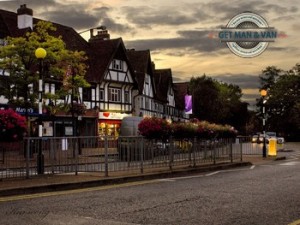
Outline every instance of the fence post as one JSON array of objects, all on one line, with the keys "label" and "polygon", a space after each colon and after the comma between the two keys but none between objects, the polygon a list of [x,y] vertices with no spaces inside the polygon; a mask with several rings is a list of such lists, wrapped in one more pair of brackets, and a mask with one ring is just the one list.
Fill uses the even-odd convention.
[{"label": "fence post", "polygon": [[125,147],[125,153],[127,156],[127,166],[130,167],[131,154],[132,146],[132,137],[128,137],[126,141],[127,145]]},{"label": "fence post", "polygon": [[216,148],[215,139],[213,142],[213,164],[216,164]]},{"label": "fence post", "polygon": [[106,134],[105,137],[104,143],[105,157],[105,177],[108,177],[108,138]]},{"label": "fence post", "polygon": [[170,138],[170,144],[169,159],[169,167],[172,172],[173,157],[173,143],[174,145],[172,135]]},{"label": "fence post", "polygon": [[193,155],[193,167],[196,167],[196,151],[197,147],[196,149],[197,142],[197,138],[195,137],[194,136],[192,148],[193,152],[192,151]]},{"label": "fence post", "polygon": [[[190,147],[189,149],[189,139],[187,139],[187,143],[186,146],[188,149],[188,160],[190,164],[192,160],[192,153],[194,150],[194,143],[191,144],[193,144],[191,149]],[[184,145],[183,149],[183,151],[185,147]],[[195,140],[193,139],[192,139],[193,141]]]},{"label": "fence post", "polygon": [[230,160],[232,164],[233,162],[233,143],[232,139],[229,139],[230,145]]},{"label": "fence post", "polygon": [[241,142],[244,142],[240,139],[239,141],[240,145],[240,160],[242,163],[243,159],[243,143]]},{"label": "fence post", "polygon": [[75,174],[77,177],[78,173],[78,163],[79,165],[78,161],[79,157],[78,159],[78,152],[79,154],[78,147],[79,147],[78,144],[78,138],[80,137],[76,136],[78,137],[74,137],[76,138],[72,140],[75,142],[75,146],[73,142],[73,144],[75,148]]},{"label": "fence post", "polygon": [[50,155],[51,171],[53,175],[54,173],[54,163],[56,159],[54,147],[53,147],[56,140],[57,139],[51,138],[50,141]]},{"label": "fence post", "polygon": [[140,156],[141,160],[140,164],[141,170],[142,175],[143,173],[143,163],[145,151],[144,150],[144,139],[145,138],[141,137],[140,146],[140,152],[141,158]]},{"label": "fence post", "polygon": [[26,146],[25,150],[26,148],[26,178],[29,179],[29,168],[30,152],[30,139],[25,139]]}]

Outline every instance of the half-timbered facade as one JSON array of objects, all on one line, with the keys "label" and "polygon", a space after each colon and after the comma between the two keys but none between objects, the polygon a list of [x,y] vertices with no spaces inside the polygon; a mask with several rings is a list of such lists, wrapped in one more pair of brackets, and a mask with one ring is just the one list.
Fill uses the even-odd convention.
[{"label": "half-timbered facade", "polygon": [[188,119],[184,112],[184,108],[176,108],[175,96],[178,99],[184,99],[184,96],[175,95],[172,76],[172,72],[170,68],[167,69],[155,69],[154,74],[154,78],[156,89],[156,94],[157,98],[156,102],[158,106],[158,108],[162,109],[159,113],[161,117],[174,121],[184,120]]},{"label": "half-timbered facade", "polygon": [[155,99],[155,88],[154,83],[152,63],[150,54],[150,50],[137,51],[133,49],[129,49],[131,50],[127,50],[127,55],[129,59],[134,71],[134,75],[138,85],[138,89],[133,94],[134,107],[133,112],[135,115],[142,116],[149,116],[147,117],[157,116],[157,105]]},{"label": "half-timbered facade", "polygon": [[122,119],[126,116],[132,116],[133,102],[133,89],[137,88],[132,69],[126,54],[126,50],[123,42],[121,38],[115,39],[110,39],[107,30],[103,30],[94,35],[91,31],[91,37],[89,41],[90,46],[93,51],[90,55],[90,67],[86,79],[93,87],[89,90],[85,90],[85,92],[90,92],[91,99],[84,98],[84,104],[89,108],[99,109],[99,117],[98,128],[99,134],[118,135],[119,129]]}]

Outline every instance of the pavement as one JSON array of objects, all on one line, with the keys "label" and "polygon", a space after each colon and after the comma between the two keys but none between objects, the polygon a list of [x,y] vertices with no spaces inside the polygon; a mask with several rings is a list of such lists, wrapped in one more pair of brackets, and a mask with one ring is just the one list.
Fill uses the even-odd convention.
[{"label": "pavement", "polygon": [[28,179],[22,178],[6,179],[0,180],[0,196],[8,196],[30,194],[55,191],[60,191],[91,187],[136,181],[138,180],[155,179],[170,177],[195,173],[202,173],[210,171],[215,171],[247,166],[265,164],[277,160],[285,160],[284,155],[276,158],[272,157],[263,158],[262,156],[254,155],[250,156],[243,156],[243,162],[221,163],[213,165],[205,165],[194,167],[179,167],[175,168],[171,171],[166,168],[164,169],[155,169],[144,171],[143,174],[137,173],[111,172],[108,177],[105,177],[103,173],[78,173],[76,176],[74,173],[66,174],[42,175],[32,177]]}]

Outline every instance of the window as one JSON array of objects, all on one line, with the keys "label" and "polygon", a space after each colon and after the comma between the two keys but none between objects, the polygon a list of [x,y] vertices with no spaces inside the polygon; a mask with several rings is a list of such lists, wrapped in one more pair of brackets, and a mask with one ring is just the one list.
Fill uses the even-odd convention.
[{"label": "window", "polygon": [[91,99],[91,89],[89,88],[83,88],[83,101],[90,101]]},{"label": "window", "polygon": [[127,91],[125,91],[124,98],[125,103],[129,103],[129,92]]},{"label": "window", "polygon": [[147,98],[145,98],[145,109],[150,109],[149,99]]},{"label": "window", "polygon": [[121,90],[116,88],[109,88],[109,101],[114,102],[121,102]]},{"label": "window", "polygon": [[115,60],[117,59],[113,60],[112,65],[112,67],[113,69],[122,71],[123,69],[123,61],[119,60]]},{"label": "window", "polygon": [[104,99],[104,89],[100,89],[100,100],[103,101]]}]

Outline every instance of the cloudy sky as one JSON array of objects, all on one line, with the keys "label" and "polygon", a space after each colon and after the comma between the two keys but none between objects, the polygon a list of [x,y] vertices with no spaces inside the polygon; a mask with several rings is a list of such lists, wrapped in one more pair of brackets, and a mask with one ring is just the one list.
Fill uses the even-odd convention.
[{"label": "cloudy sky", "polygon": [[[225,1],[221,0],[17,0],[13,1],[5,0],[0,0],[1,9],[15,12],[21,4],[25,4],[34,11],[34,17],[51,21],[72,27],[79,32],[100,25],[106,26],[112,38],[122,37],[125,43],[126,48],[133,48],[137,50],[150,49],[152,58],[157,68],[172,68],[174,82],[181,81],[188,81],[192,76],[196,77],[204,74],[222,81],[239,85],[242,89],[244,94],[244,100],[252,103],[258,95],[259,82],[258,77],[262,70],[269,66],[275,66],[284,70],[291,69],[296,63],[300,63],[299,57],[300,53],[300,11],[299,0],[250,0],[246,1],[236,0]],[[232,17],[245,11],[251,11],[260,15],[268,22],[269,26],[276,28],[281,37],[276,39],[274,43],[270,43],[266,51],[256,58],[242,58],[235,55],[227,48],[226,43],[221,43],[217,37],[220,27],[224,27]],[[88,40],[89,32],[81,34]]]}]

